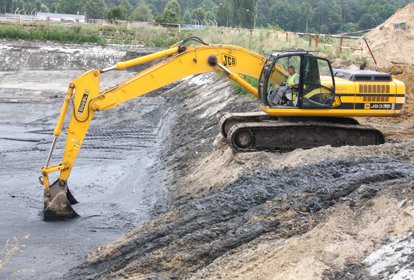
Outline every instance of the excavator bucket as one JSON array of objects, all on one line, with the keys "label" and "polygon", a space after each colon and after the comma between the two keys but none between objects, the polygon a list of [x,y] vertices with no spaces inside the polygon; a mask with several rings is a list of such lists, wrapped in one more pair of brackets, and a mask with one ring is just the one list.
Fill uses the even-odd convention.
[{"label": "excavator bucket", "polygon": [[48,190],[45,190],[44,195],[44,220],[49,221],[64,220],[78,217],[79,216],[74,210],[71,205],[79,202],[75,198],[71,193],[68,187],[66,182],[57,180],[50,186]]}]

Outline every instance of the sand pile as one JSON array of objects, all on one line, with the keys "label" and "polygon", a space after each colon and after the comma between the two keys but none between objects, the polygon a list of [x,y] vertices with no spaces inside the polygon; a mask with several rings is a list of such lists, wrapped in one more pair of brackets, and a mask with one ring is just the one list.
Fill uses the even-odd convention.
[{"label": "sand pile", "polygon": [[393,64],[409,65],[414,66],[414,2],[399,10],[385,22],[366,34],[366,38],[370,45],[376,58],[379,67],[387,67]]}]

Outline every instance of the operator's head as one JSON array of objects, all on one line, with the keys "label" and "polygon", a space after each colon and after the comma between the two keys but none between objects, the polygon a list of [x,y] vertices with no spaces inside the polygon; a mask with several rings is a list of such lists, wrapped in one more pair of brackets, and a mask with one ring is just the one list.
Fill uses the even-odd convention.
[{"label": "operator's head", "polygon": [[290,66],[289,65],[288,70],[289,75],[292,75],[296,73],[295,68],[294,66]]}]

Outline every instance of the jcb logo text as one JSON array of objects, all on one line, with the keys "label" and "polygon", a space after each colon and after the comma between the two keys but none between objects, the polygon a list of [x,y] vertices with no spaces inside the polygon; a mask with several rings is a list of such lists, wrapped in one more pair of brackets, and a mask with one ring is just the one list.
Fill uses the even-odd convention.
[{"label": "jcb logo text", "polygon": [[223,65],[228,67],[235,66],[237,65],[237,61],[235,57],[234,57],[230,55],[224,54],[222,55]]}]

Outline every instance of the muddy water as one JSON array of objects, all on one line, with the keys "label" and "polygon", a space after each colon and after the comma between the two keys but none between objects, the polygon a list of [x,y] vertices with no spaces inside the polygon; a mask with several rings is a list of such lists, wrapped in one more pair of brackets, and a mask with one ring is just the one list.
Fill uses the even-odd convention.
[{"label": "muddy water", "polygon": [[[19,271],[16,275],[19,279],[31,278],[54,279],[81,260],[89,250],[113,240],[148,219],[152,203],[164,194],[159,188],[163,179],[162,164],[158,159],[157,154],[168,130],[168,125],[174,114],[171,107],[175,100],[162,97],[150,97],[145,99],[134,101],[111,112],[99,113],[91,128],[70,179],[70,186],[75,195],[81,203],[73,208],[81,214],[81,218],[69,222],[53,223],[46,223],[41,220],[42,200],[42,190],[37,181],[39,169],[44,163],[50,143],[52,130],[61,104],[59,98],[48,100],[37,100],[33,103],[25,100],[20,102],[0,102],[0,156],[1,160],[0,173],[1,190],[0,197],[1,226],[0,241],[2,245],[16,237],[21,248],[10,260],[2,273],[7,276]],[[54,162],[58,162],[62,152],[63,140],[57,146]],[[21,92],[17,89],[13,89],[16,94],[13,98],[16,100],[20,94],[26,99],[29,92]],[[50,72],[44,71],[43,75],[50,76]],[[0,94],[10,89],[0,89]],[[39,85],[33,85],[39,91]],[[31,75],[24,72],[24,76]],[[55,94],[62,95],[62,91]],[[61,82],[66,84],[69,80]],[[27,235],[27,239],[22,238]]]}]

